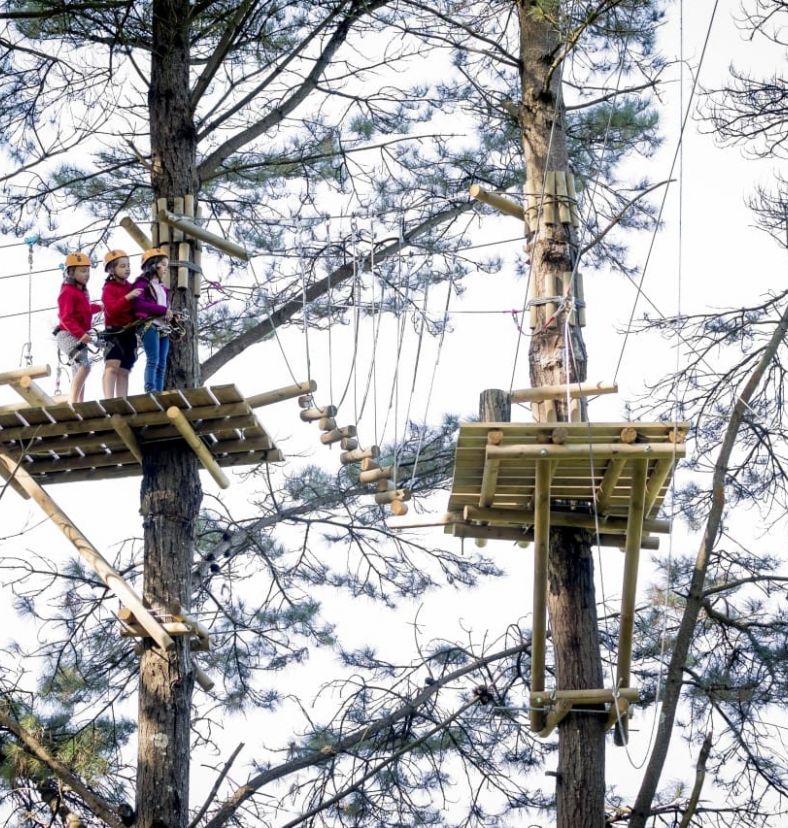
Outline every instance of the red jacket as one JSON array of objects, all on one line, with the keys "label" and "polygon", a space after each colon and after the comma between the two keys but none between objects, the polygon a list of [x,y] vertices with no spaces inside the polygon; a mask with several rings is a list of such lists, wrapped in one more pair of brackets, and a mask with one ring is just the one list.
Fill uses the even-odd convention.
[{"label": "red jacket", "polygon": [[90,329],[93,315],[101,311],[101,304],[91,303],[87,291],[73,284],[63,283],[58,299],[59,319],[60,327],[77,338],[83,337]]},{"label": "red jacket", "polygon": [[104,284],[102,292],[102,300],[104,307],[106,327],[124,327],[133,323],[136,319],[131,300],[126,299],[127,294],[133,289],[129,282],[123,282],[112,279],[107,279]]}]

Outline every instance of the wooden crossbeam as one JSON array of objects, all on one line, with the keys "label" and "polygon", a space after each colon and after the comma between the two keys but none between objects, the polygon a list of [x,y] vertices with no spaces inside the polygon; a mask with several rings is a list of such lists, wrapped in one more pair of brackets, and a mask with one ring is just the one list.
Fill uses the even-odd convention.
[{"label": "wooden crossbeam", "polygon": [[568,385],[549,385],[512,391],[511,396],[512,403],[539,402],[547,400],[575,399],[606,394],[618,393],[618,386],[614,383],[599,383],[576,383]]},{"label": "wooden crossbeam", "polygon": [[615,443],[563,444],[521,444],[494,446],[490,445],[486,447],[486,458],[548,458],[553,459],[589,457],[595,460],[611,459],[619,457],[632,458],[643,457],[661,459],[686,456],[686,447],[682,444],[660,443],[639,443],[633,444]]},{"label": "wooden crossbeam", "polygon": [[625,458],[614,458],[609,461],[607,465],[601,482],[596,492],[596,507],[599,513],[603,513],[607,511],[613,493],[626,463]]},{"label": "wooden crossbeam", "polygon": [[135,436],[132,430],[121,415],[114,413],[111,417],[111,422],[115,431],[132,454],[136,459],[139,464],[142,464],[142,452]]},{"label": "wooden crossbeam", "polygon": [[530,706],[546,707],[558,701],[570,701],[574,704],[580,705],[607,704],[613,703],[616,697],[625,699],[631,703],[635,703],[639,700],[640,692],[637,688],[621,688],[617,690],[610,688],[598,688],[594,689],[574,689],[556,690],[537,692],[532,690],[530,694]]},{"label": "wooden crossbeam", "polygon": [[[534,540],[534,533],[533,528],[525,530],[517,527],[487,526],[467,523],[455,522],[451,524],[453,536],[464,538],[477,538],[507,541],[528,543]],[[622,548],[625,542],[625,538],[617,534],[602,534],[599,538],[600,547]],[[641,548],[648,550],[657,550],[659,546],[659,538],[643,535],[641,539]]]},{"label": "wooden crossbeam", "polygon": [[180,230],[188,236],[200,240],[241,260],[248,261],[250,256],[242,247],[195,224],[184,217],[175,214],[166,209],[158,209],[157,220]]},{"label": "wooden crossbeam", "polygon": [[674,464],[674,459],[672,457],[659,460],[651,474],[647,483],[645,505],[645,515],[649,514],[653,508],[658,498],[663,485],[670,475]]},{"label": "wooden crossbeam", "polygon": [[[539,459],[536,463],[536,477],[534,495],[534,568],[531,661],[531,687],[533,691],[543,691],[545,687],[545,659],[547,614],[546,603],[547,581],[547,566],[549,550],[550,518],[550,484],[551,472],[549,460]],[[539,732],[545,727],[546,719],[542,711],[532,709],[530,713],[530,723],[532,731]]]},{"label": "wooden crossbeam", "polygon": [[317,384],[313,379],[309,381],[282,387],[271,391],[258,394],[247,398],[246,401],[252,409],[276,403],[284,400],[293,398],[305,394],[310,394],[317,390]]},{"label": "wooden crossbeam", "polygon": [[10,383],[11,387],[32,407],[39,407],[55,405],[55,400],[43,391],[28,374],[17,381]]},{"label": "wooden crossbeam", "polygon": [[[617,686],[624,687],[629,686],[638,566],[644,515],[648,467],[648,460],[638,460],[633,462],[631,489],[628,515],[625,551],[625,565],[622,592],[619,641],[617,664]],[[616,730],[616,743],[620,745],[626,744],[628,737],[626,718]]]},{"label": "wooden crossbeam", "polygon": [[0,372],[0,385],[17,383],[25,377],[32,379],[48,377],[51,375],[51,367],[47,364],[30,366],[2,372]]},{"label": "wooden crossbeam", "polygon": [[[548,738],[557,726],[572,710],[573,706],[573,702],[566,700],[559,700],[546,716],[544,727],[539,731],[538,736],[543,739]],[[538,711],[543,715],[542,711]]]},{"label": "wooden crossbeam", "polygon": [[[594,530],[598,527],[601,534],[626,534],[627,523],[625,518],[600,517],[596,522],[593,515],[575,512],[550,511],[550,525],[574,527]],[[469,505],[464,507],[463,516],[464,521],[477,521],[491,523],[517,524],[524,526],[532,526],[535,519],[533,511],[501,508],[480,508]],[[670,520],[645,520],[643,527],[646,532],[669,534],[671,530]]]},{"label": "wooden crossbeam", "polygon": [[145,233],[130,217],[126,216],[120,219],[119,224],[138,245],[143,251],[155,247],[152,241]]},{"label": "wooden crossbeam", "polygon": [[196,455],[204,467],[208,471],[219,486],[224,489],[230,486],[229,480],[223,472],[213,456],[205,445],[196,434],[192,426],[184,415],[183,411],[175,406],[171,406],[166,412],[169,419]]},{"label": "wooden crossbeam", "polygon": [[[68,517],[23,468],[19,467],[15,471],[16,480],[66,536],[112,592],[119,597],[123,604],[129,607],[148,635],[164,650],[170,649],[174,644],[173,640],[162,626],[144,605],[142,600],[133,589],[88,540]],[[14,462],[4,454],[0,453],[0,460],[9,472],[14,472],[15,468]]]},{"label": "wooden crossbeam", "polygon": [[487,191],[477,184],[473,184],[469,189],[469,193],[471,197],[496,209],[505,214],[517,218],[522,222],[526,221],[523,207],[515,202],[497,194]]},{"label": "wooden crossbeam", "polygon": [[15,474],[7,468],[5,463],[0,462],[0,477],[18,494],[24,499],[30,499],[30,496],[17,480]]}]

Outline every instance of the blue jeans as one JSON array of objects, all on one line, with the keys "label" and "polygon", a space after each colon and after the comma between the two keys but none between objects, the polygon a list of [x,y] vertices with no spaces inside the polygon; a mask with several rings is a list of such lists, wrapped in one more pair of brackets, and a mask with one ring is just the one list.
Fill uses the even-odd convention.
[{"label": "blue jeans", "polygon": [[142,337],[142,343],[146,356],[146,365],[144,375],[144,384],[145,392],[154,392],[163,390],[170,343],[168,337],[160,335],[159,328],[155,325],[151,325]]}]

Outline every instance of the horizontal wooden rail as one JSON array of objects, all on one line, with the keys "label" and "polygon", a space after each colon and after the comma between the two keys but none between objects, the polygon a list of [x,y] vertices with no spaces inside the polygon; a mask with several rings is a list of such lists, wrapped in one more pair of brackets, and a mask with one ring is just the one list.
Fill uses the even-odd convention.
[{"label": "horizontal wooden rail", "polygon": [[500,446],[488,445],[486,449],[487,460],[493,459],[512,458],[556,459],[592,457],[596,460],[609,459],[621,457],[654,459],[681,458],[687,454],[685,444],[663,443],[642,443],[634,444],[612,443],[568,444],[567,445],[547,444],[520,444]]},{"label": "horizontal wooden rail", "polygon": [[598,395],[618,393],[618,385],[614,383],[577,383],[566,385],[550,385],[511,391],[511,400],[516,403],[533,402],[548,400],[558,400],[567,398],[574,399]]}]

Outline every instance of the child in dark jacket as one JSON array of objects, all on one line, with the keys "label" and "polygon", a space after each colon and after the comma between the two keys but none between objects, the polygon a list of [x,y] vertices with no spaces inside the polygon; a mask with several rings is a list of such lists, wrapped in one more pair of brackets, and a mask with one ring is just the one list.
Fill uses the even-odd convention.
[{"label": "child in dark jacket", "polygon": [[158,247],[144,251],[142,258],[142,273],[134,283],[133,288],[142,292],[133,300],[134,312],[138,318],[145,320],[142,325],[142,342],[146,357],[144,380],[145,392],[163,391],[169,347],[168,327],[164,324],[171,319],[172,314],[168,307],[168,289],[162,284],[169,267],[169,260],[166,252]]},{"label": "child in dark jacket", "polygon": [[67,254],[65,265],[65,275],[58,299],[58,317],[59,321],[56,338],[58,347],[72,367],[72,381],[69,396],[70,403],[83,401],[85,384],[90,368],[87,345],[92,340],[89,333],[94,315],[101,311],[102,307],[100,303],[91,303],[87,289],[91,265],[89,257],[81,252]]},{"label": "child in dark jacket", "polygon": [[136,317],[133,306],[134,300],[142,294],[141,288],[133,289],[128,281],[130,273],[130,263],[126,251],[114,249],[105,254],[104,260],[107,277],[101,294],[105,313],[105,337],[110,347],[105,354],[105,369],[102,382],[104,398],[123,397],[128,395],[129,375],[136,360],[137,349],[136,326]]}]

